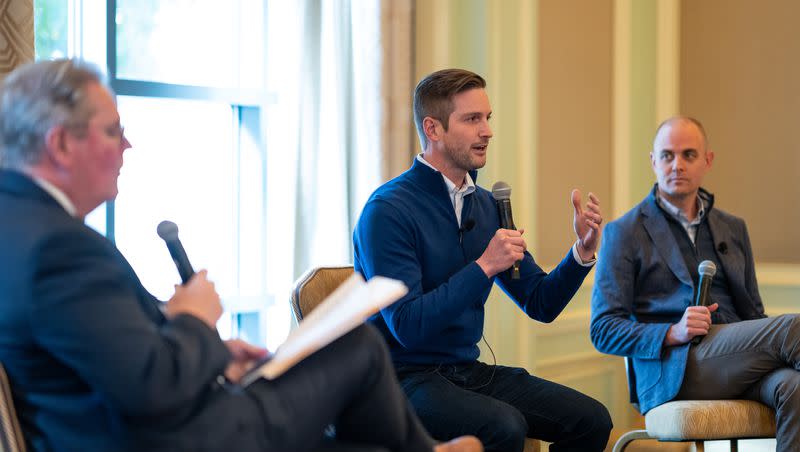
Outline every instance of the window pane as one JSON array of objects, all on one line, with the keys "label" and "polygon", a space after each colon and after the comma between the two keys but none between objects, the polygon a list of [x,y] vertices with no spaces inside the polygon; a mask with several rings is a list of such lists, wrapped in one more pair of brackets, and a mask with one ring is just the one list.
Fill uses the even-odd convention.
[{"label": "window pane", "polygon": [[117,33],[117,78],[191,85],[230,88],[241,87],[257,87],[261,79],[261,34],[263,18],[263,2],[251,0],[238,0],[231,2],[220,2],[216,0],[118,0],[116,17]]},{"label": "window pane", "polygon": [[163,242],[156,234],[157,223],[166,219],[173,221],[179,226],[181,240],[195,269],[207,268],[221,296],[237,295],[236,273],[235,156],[233,149],[233,124],[230,106],[208,102],[158,99],[118,96],[120,114],[126,126],[126,133],[134,147],[126,152],[120,180],[120,193],[117,198],[115,220],[117,245],[136,270],[146,288],[163,301],[173,294],[173,285],[179,282],[179,276]]},{"label": "window pane", "polygon": [[66,57],[68,52],[68,0],[35,0],[34,5],[34,15],[35,55],[36,59],[49,59]]}]

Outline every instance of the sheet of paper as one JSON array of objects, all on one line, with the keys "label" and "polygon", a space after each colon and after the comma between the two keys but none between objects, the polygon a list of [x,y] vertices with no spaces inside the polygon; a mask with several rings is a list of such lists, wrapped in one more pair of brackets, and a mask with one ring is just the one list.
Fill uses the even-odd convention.
[{"label": "sheet of paper", "polygon": [[384,277],[376,276],[365,283],[360,273],[354,273],[311,312],[305,318],[289,335],[287,339],[278,349],[270,360],[245,376],[240,383],[246,386],[259,378],[274,379],[278,377],[303,359],[365,322],[369,317],[406,294],[408,290],[402,282]]}]

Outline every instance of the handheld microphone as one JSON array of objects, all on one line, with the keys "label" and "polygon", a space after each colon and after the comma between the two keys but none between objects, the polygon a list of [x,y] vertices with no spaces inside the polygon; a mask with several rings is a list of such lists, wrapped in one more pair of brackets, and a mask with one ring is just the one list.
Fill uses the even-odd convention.
[{"label": "handheld microphone", "polygon": [[176,266],[181,278],[183,284],[186,284],[195,272],[181,243],[178,236],[178,228],[176,224],[170,221],[164,220],[157,227],[157,233],[165,242],[171,256]]},{"label": "handheld microphone", "polygon": [[[711,260],[704,260],[698,265],[699,280],[694,306],[708,306],[708,295],[712,282],[714,276],[716,272],[716,266]],[[702,340],[702,336],[696,336],[692,339],[692,343],[696,345]]]},{"label": "handheld microphone", "polygon": [[[512,230],[516,230],[513,220],[510,198],[511,194],[511,187],[506,183],[502,181],[497,181],[492,187],[492,194],[495,200],[498,212],[501,228]],[[519,272],[520,261],[515,261],[512,267],[511,279],[520,279],[520,270]]]}]

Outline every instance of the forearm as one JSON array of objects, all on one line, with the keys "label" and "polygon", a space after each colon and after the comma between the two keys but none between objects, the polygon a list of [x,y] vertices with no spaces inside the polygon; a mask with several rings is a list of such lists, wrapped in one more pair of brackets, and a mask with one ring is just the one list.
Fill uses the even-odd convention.
[{"label": "forearm", "polygon": [[527,252],[521,267],[522,277],[518,280],[513,280],[506,274],[501,275],[500,283],[513,297],[517,303],[526,313],[529,317],[544,322],[552,322],[563,310],[572,299],[582,284],[591,267],[584,267],[575,262],[571,249],[558,266],[549,273],[545,273]]}]

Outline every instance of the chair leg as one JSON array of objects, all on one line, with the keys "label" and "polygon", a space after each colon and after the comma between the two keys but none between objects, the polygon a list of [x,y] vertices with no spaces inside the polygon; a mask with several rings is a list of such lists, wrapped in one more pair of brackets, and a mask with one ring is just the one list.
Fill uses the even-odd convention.
[{"label": "chair leg", "polygon": [[698,452],[704,452],[704,441],[700,440],[699,441],[695,441],[695,451]]},{"label": "chair leg", "polygon": [[625,433],[621,436],[617,441],[614,446],[612,452],[623,452],[628,445],[630,443],[635,440],[644,439],[651,439],[646,430],[636,430]]},{"label": "chair leg", "polygon": [[733,452],[738,452],[738,440],[736,439],[731,439],[730,442],[730,451]]}]

